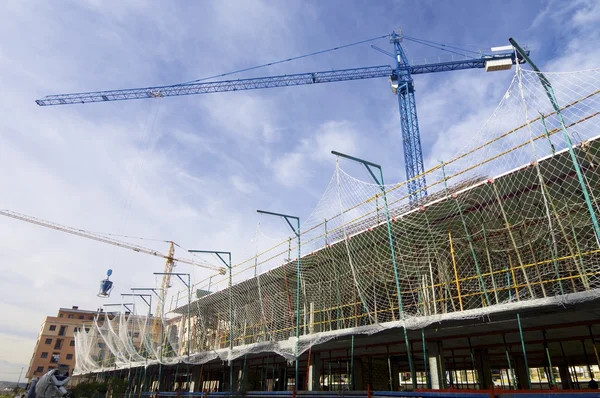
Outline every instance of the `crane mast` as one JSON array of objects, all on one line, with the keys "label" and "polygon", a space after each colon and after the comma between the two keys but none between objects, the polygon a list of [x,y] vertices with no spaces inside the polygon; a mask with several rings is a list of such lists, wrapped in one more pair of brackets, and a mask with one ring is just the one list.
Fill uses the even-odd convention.
[{"label": "crane mast", "polygon": [[162,279],[161,290],[161,295],[159,303],[157,305],[157,314],[161,314],[161,317],[164,313],[164,309],[166,297],[166,293],[170,285],[170,281],[171,277],[170,273],[172,272],[175,265],[173,258],[174,252],[174,243],[170,241],[170,245],[168,253],[169,255],[165,264],[164,270],[164,274]]},{"label": "crane mast", "polygon": [[402,39],[401,35],[393,32],[390,37],[390,43],[393,44],[395,52],[395,69],[390,77],[390,83],[392,87],[392,91],[397,95],[399,109],[402,134],[405,169],[405,173],[407,181],[407,188],[411,201],[414,202],[419,200],[427,195],[426,188],[426,182],[424,174],[424,166],[414,91],[414,83],[411,74],[407,57],[401,45]]}]

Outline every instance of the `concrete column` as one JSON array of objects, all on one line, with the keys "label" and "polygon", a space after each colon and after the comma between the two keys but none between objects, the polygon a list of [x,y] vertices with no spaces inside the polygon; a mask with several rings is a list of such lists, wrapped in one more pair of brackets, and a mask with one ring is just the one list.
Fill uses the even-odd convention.
[{"label": "concrete column", "polygon": [[562,389],[567,390],[573,389],[573,384],[570,372],[568,366],[564,365],[560,365],[562,366],[559,366],[559,372],[561,380],[561,385]]},{"label": "concrete column", "polygon": [[431,389],[442,389],[446,388],[445,383],[445,374],[443,356],[443,351],[442,342],[427,342],[427,351],[428,369],[431,382]]},{"label": "concrete column", "polygon": [[243,388],[245,384],[245,380],[247,376],[244,372],[243,366],[239,366],[241,367],[236,367],[234,368],[233,379],[233,391],[243,391]]},{"label": "concrete column", "polygon": [[477,368],[478,381],[479,389],[490,389],[493,384],[491,368],[489,357],[487,349],[478,349],[474,351],[475,361]]},{"label": "concrete column", "polygon": [[524,357],[521,355],[514,355],[514,364],[515,364],[514,368],[518,389],[528,389],[527,381],[529,376],[526,369]]},{"label": "concrete column", "polygon": [[310,365],[308,371],[308,391],[321,391],[320,375],[321,377],[321,361],[319,353],[312,353],[310,359]]},{"label": "concrete column", "polygon": [[276,372],[277,376],[277,381],[275,384],[275,391],[283,391],[287,390],[286,368],[278,368]]},{"label": "concrete column", "polygon": [[190,383],[191,381],[191,386],[192,386],[190,391],[195,392],[201,391],[202,386],[200,385],[202,384],[201,377],[202,379],[201,370],[202,366],[198,365],[197,366],[193,366],[191,369],[191,374],[192,372]]},{"label": "concrete column", "polygon": [[354,363],[354,375],[353,380],[354,386],[354,390],[359,391],[365,391],[367,388],[366,384],[364,381],[364,366],[363,362],[361,358],[356,358],[355,356]]},{"label": "concrete column", "polygon": [[400,367],[398,364],[392,363],[391,369],[392,371],[392,391],[398,391],[400,386],[399,381]]}]

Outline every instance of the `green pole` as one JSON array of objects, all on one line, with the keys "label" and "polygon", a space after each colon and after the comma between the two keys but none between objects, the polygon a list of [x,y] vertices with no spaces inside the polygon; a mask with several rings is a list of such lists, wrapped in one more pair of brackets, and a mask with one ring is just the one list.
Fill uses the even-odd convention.
[{"label": "green pole", "polygon": [[554,374],[553,369],[550,352],[546,336],[546,331],[542,330],[543,337],[544,343],[544,347],[548,363],[549,372],[548,373],[548,378],[553,387],[555,384]]},{"label": "green pole", "polygon": [[510,358],[508,348],[506,341],[505,335],[503,332],[502,336],[505,350],[505,354],[507,361],[508,366],[509,368],[509,372],[507,372],[508,380],[509,387],[512,387],[513,383],[511,381],[511,375],[514,382],[514,371],[513,371]]},{"label": "green pole", "polygon": [[[397,292],[400,315],[402,320],[404,321],[405,317],[401,292],[401,288],[399,280],[394,244],[394,241],[391,226],[391,221],[389,212],[382,171],[381,167],[379,167],[380,177],[381,180],[380,187],[384,201],[384,205],[387,229],[392,261],[394,271],[394,275]],[[403,330],[405,342],[407,349],[407,353],[413,388],[416,389],[416,382],[415,371],[412,357],[412,353],[408,337],[406,326],[404,324]]]},{"label": "green pole", "polygon": [[233,396],[233,361],[231,357],[233,348],[233,308],[232,285],[232,272],[231,255],[229,252],[229,279],[228,281],[229,299],[229,346],[230,351],[229,374],[230,392]]},{"label": "green pole", "polygon": [[544,133],[547,140],[551,149],[553,157],[555,154],[555,148],[552,142],[551,141],[550,137],[545,121],[545,116],[541,114],[540,113],[540,118],[542,122],[544,129]]},{"label": "green pole", "polygon": [[163,292],[163,295],[161,299],[161,304],[160,325],[160,352],[159,365],[158,382],[157,387],[158,391],[160,391],[161,385],[162,369],[163,349],[164,348],[163,343],[164,343],[163,336],[163,328],[164,310],[164,306],[165,292]]},{"label": "green pole", "polygon": [[[471,254],[473,259],[480,284],[487,306],[491,305],[490,301],[484,281],[481,272],[478,260],[475,251],[472,238],[467,226],[461,207],[457,200],[454,200],[455,203],[460,216],[461,221],[469,244]],[[445,166],[444,162],[441,162],[441,167],[443,176],[445,192],[447,196],[449,193],[445,171]]]},{"label": "green pole", "polygon": [[191,283],[191,277],[189,273],[188,276],[188,312],[187,310],[188,322],[187,335],[188,339],[187,348],[187,386],[188,392],[190,392],[191,382],[190,361],[190,355],[191,333],[191,296],[192,292]]},{"label": "green pole", "polygon": [[475,374],[477,375],[477,379],[479,384],[479,388],[481,388],[481,383],[479,379],[479,374],[476,363],[470,337],[468,337],[468,343],[471,361],[473,368],[473,374]]},{"label": "green pole", "polygon": [[566,129],[566,126],[561,111],[555,96],[551,83],[532,61],[527,54],[516,42],[512,37],[509,41],[521,56],[528,62],[535,72],[537,72],[540,82],[544,88],[549,99],[558,117],[564,139],[567,144],[568,150],[576,172],[579,181],[580,187],[583,193],[590,216],[593,224],[598,245],[600,245],[600,227],[582,174],[577,158],[573,149],[573,145]]},{"label": "green pole", "polygon": [[421,330],[422,343],[423,349],[424,364],[426,379],[426,384],[428,389],[431,389],[431,376],[428,369],[428,365],[427,348],[424,329],[423,327]]},{"label": "green pole", "polygon": [[517,319],[518,325],[521,344],[524,360],[525,368],[527,376],[527,381],[526,379],[528,389],[531,389],[531,383],[529,366],[527,358],[527,354],[524,340],[522,327],[521,322],[520,315],[521,314],[517,313]]},{"label": "green pole", "polygon": [[561,294],[562,295],[564,295],[564,292],[562,282],[560,278],[559,266],[556,260],[557,256],[554,251],[553,243],[552,243],[549,238],[547,242],[548,243],[550,252],[552,257],[556,277],[560,288]]},{"label": "green pole", "polygon": [[[385,217],[386,221],[388,237],[390,248],[396,288],[397,292],[397,296],[401,320],[405,320],[400,281],[399,282],[398,269],[396,259],[394,243],[388,206],[382,170],[380,165],[351,156],[334,151],[331,151],[332,154],[362,163],[380,188],[384,202]],[[403,330],[405,343],[407,350],[407,354],[413,387],[415,390],[417,386],[413,361],[408,335],[405,325],[404,324]],[[379,179],[372,171],[371,167],[377,168],[379,171]]]},{"label": "green pole", "polygon": [[486,229],[484,224],[482,224],[482,229],[486,254],[488,262],[489,270],[493,288],[494,290],[494,294],[496,302],[496,304],[499,304],[500,302],[498,295],[498,291],[497,286],[495,280],[490,252],[488,242]]},{"label": "green pole", "polygon": [[296,312],[296,338],[295,355],[296,359],[295,364],[295,382],[294,389],[298,392],[299,378],[299,347],[300,325],[300,308],[301,268],[301,249],[300,226],[300,220],[301,219],[297,218],[297,233],[296,231],[298,248],[297,269],[297,290],[296,297],[297,295],[296,304],[297,307]]},{"label": "green pole", "polygon": [[[257,210],[258,213],[283,217],[297,237],[298,246],[297,269],[297,281],[296,286],[297,290],[296,295],[296,327],[295,362],[295,382],[294,389],[298,391],[299,373],[299,366],[298,362],[299,350],[300,322],[300,310],[301,266],[301,245],[300,222],[300,218],[298,217],[277,213],[270,212],[261,210]],[[290,219],[296,220],[296,228],[291,224]]]},{"label": "green pole", "polygon": [[350,375],[350,389],[354,391],[354,340],[355,338],[353,334],[351,337],[351,350]]}]

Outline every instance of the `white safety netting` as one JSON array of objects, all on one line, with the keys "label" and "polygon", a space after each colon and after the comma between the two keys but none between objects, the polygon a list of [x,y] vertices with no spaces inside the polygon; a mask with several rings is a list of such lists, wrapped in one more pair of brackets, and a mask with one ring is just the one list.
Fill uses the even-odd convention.
[{"label": "white safety netting", "polygon": [[205,363],[214,359],[231,360],[250,353],[275,352],[291,360],[314,345],[342,335],[376,332],[391,327],[415,328],[446,319],[462,319],[506,309],[595,298],[600,287],[600,245],[598,241],[598,196],[600,192],[600,70],[565,73],[546,73],[558,105],[557,113],[537,74],[519,68],[497,108],[478,132],[473,132],[463,150],[425,172],[427,198],[414,202],[405,183],[380,186],[373,181],[360,181],[337,167],[327,188],[310,217],[302,223],[300,236],[274,240],[258,230],[249,247],[247,259],[234,265],[232,272],[233,286],[229,288],[229,275],[215,275],[195,285],[192,298],[179,296],[172,309],[162,316],[151,317],[133,313],[100,317],[88,331],[83,330],[76,335],[77,373],[86,373],[106,369],[158,363]]}]

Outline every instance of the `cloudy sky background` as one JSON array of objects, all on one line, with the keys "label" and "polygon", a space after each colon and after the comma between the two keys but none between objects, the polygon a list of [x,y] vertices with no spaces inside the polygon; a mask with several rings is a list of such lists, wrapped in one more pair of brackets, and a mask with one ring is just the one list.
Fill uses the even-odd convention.
[{"label": "cloudy sky background", "polygon": [[[600,3],[591,0],[567,2],[425,1],[267,1],[204,1],[190,2],[67,0],[61,2],[3,1],[0,31],[0,168],[0,207],[83,229],[175,241],[185,248],[231,250],[234,254],[248,251],[258,223],[274,237],[286,235],[285,224],[256,215],[257,208],[308,217],[336,168],[332,149],[380,162],[389,182],[403,180],[404,171],[397,104],[385,79],[288,88],[76,106],[38,107],[33,100],[49,94],[179,83],[383,35],[399,27],[409,36],[472,48],[506,45],[509,36],[530,47],[532,56],[544,71],[572,71],[600,66]],[[73,305],[94,310],[102,304],[94,294],[107,268],[114,268],[115,298],[132,286],[155,285],[154,273],[162,270],[164,261],[3,217],[0,221],[0,269],[2,273],[0,308],[0,380],[16,380],[21,366],[27,368],[43,317]],[[454,154],[490,115],[512,79],[512,73],[487,74],[482,70],[415,76],[421,134],[427,167]],[[364,45],[240,75],[245,77],[390,64],[392,60]],[[408,57],[415,61],[448,54],[406,42]],[[206,273],[181,264],[177,270],[202,278]],[[165,252],[167,244],[150,241],[132,241]],[[344,164],[357,177],[368,180],[368,176]],[[375,44],[389,50],[386,39]]]}]

